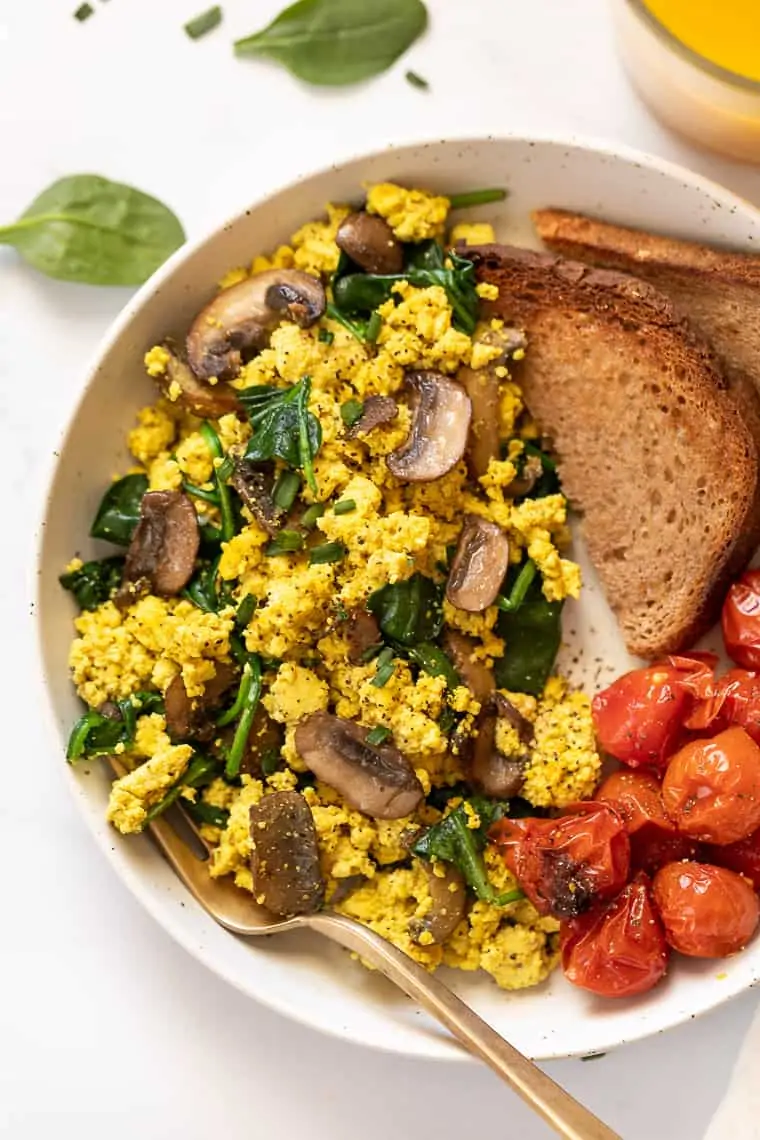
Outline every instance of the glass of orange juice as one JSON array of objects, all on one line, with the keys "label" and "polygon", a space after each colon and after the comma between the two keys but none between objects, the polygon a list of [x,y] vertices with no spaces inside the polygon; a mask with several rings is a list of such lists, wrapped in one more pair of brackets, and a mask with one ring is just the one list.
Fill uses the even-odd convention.
[{"label": "glass of orange juice", "polygon": [[748,161],[760,162],[760,0],[614,0],[616,35],[623,61],[638,92],[663,122],[685,136],[716,151]]}]

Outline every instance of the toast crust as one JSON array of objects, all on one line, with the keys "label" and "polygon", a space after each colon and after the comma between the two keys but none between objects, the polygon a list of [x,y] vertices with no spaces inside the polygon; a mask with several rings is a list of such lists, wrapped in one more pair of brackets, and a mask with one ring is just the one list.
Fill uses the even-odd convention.
[{"label": "toast crust", "polygon": [[708,345],[691,329],[666,296],[649,284],[613,270],[597,269],[550,254],[496,245],[462,249],[475,262],[478,279],[498,286],[499,298],[485,306],[489,314],[526,327],[530,345],[518,377],[530,410],[555,442],[564,490],[581,515],[589,551],[631,653],[650,659],[690,646],[714,621],[728,583],[746,560],[758,529],[758,462],[755,444]]}]

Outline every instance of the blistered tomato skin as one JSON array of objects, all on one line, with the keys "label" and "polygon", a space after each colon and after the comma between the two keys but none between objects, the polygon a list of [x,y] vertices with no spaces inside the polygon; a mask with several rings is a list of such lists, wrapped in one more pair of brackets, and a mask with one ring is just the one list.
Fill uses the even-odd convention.
[{"label": "blistered tomato skin", "polygon": [[700,740],[689,743],[671,759],[663,781],[662,793],[665,810],[680,832],[700,841],[720,845],[733,843],[744,838],[760,827],[760,748],[742,728],[734,726],[706,741]]},{"label": "blistered tomato skin", "polygon": [[760,920],[760,903],[750,884],[741,876],[726,868],[693,862],[678,862],[663,867],[654,878],[653,887],[654,902],[661,918],[668,944],[679,952],[692,957],[721,958],[743,949],[754,935]]},{"label": "blistered tomato skin", "polygon": [[632,671],[619,678],[593,699],[592,706],[595,728],[599,744],[603,751],[633,768],[642,766],[662,769],[681,738],[683,721],[693,700],[682,684],[682,671],[665,663]]},{"label": "blistered tomato skin", "polygon": [[704,857],[706,862],[713,863],[730,869],[751,881],[756,891],[760,891],[760,829],[744,839],[732,844],[721,846],[709,846],[704,849]]},{"label": "blistered tomato skin", "polygon": [[661,781],[651,772],[622,769],[609,775],[594,796],[597,800],[611,804],[622,818],[629,836],[631,852],[631,870],[642,870],[652,874],[666,863],[682,859],[693,859],[699,857],[699,844],[693,839],[678,832],[673,822],[665,812],[661,791]]},{"label": "blistered tomato skin", "polygon": [[630,862],[630,845],[623,821],[614,809],[608,805],[589,801],[571,806],[569,814],[554,820],[528,818],[500,820],[491,830],[490,837],[498,845],[503,847],[505,860],[522,888],[541,914],[551,914],[560,919],[580,915],[598,901],[609,899],[623,887],[628,877]]},{"label": "blistered tomato skin", "polygon": [[760,670],[760,570],[749,570],[729,589],[722,611],[722,623],[723,635],[727,653],[738,665],[750,670]]},{"label": "blistered tomato skin", "polygon": [[653,905],[647,876],[639,874],[610,903],[561,926],[561,954],[564,973],[570,982],[603,997],[629,997],[648,991],[657,983],[666,971],[669,953],[662,925]]}]

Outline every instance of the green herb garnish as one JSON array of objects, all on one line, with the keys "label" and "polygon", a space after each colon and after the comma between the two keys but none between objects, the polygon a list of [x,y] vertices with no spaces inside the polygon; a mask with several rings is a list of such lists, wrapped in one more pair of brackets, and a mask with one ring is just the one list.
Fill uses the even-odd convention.
[{"label": "green herb garnish", "polygon": [[366,738],[366,743],[373,746],[377,746],[382,744],[390,738],[392,734],[390,729],[385,726],[380,725],[373,728],[368,734]]},{"label": "green herb garnish", "polygon": [[412,86],[421,90],[429,90],[430,85],[429,82],[413,70],[408,70],[405,74],[406,81]]},{"label": "green herb garnish", "polygon": [[297,0],[278,15],[266,28],[234,43],[237,56],[265,56],[283,65],[298,77],[315,85],[338,86],[359,82],[387,70],[426,29],[427,12],[422,0],[383,0],[382,4],[370,4],[355,0]]},{"label": "green herb garnish", "polygon": [[301,527],[308,530],[313,529],[318,519],[323,516],[325,512],[325,508],[324,504],[318,503],[310,506],[306,509],[301,517],[300,522]]},{"label": "green herb garnish", "polygon": [[492,188],[447,195],[451,209],[458,209],[502,201],[506,198],[507,194],[506,190],[502,188]]},{"label": "green herb garnish", "polygon": [[298,494],[301,484],[300,477],[293,471],[286,470],[281,472],[275,484],[272,495],[275,505],[283,511],[288,511],[293,504]]},{"label": "green herb garnish", "polygon": [[221,24],[222,20],[222,10],[220,6],[213,6],[190,20],[183,26],[186,33],[191,39],[195,40],[200,38]]},{"label": "green herb garnish", "polygon": [[357,505],[355,499],[346,499],[337,501],[334,506],[333,509],[335,515],[342,515],[355,511]]},{"label": "green herb garnish", "polygon": [[94,9],[90,3],[84,2],[73,13],[75,19],[80,22],[84,22],[85,21],[94,14]]},{"label": "green herb garnish", "polygon": [[345,425],[350,428],[361,419],[364,409],[363,403],[357,400],[348,400],[341,405],[340,410],[341,417]]},{"label": "green herb garnish", "polygon": [[318,334],[318,339],[319,341],[328,345],[332,344],[334,340],[334,333],[328,329],[320,328]]},{"label": "green herb garnish", "polygon": [[124,563],[124,558],[116,556],[104,559],[85,562],[79,569],[65,573],[59,577],[60,584],[73,594],[81,610],[93,610],[108,600],[121,583]]},{"label": "green herb garnish", "polygon": [[0,228],[0,244],[11,244],[29,264],[50,277],[96,285],[132,286],[141,284],[186,240],[182,226],[173,213],[159,201],[129,186],[94,175],[72,175],[57,181],[36,198],[17,222]]},{"label": "green herb garnish", "polygon": [[314,565],[334,563],[342,560],[345,556],[346,552],[346,548],[342,543],[336,542],[328,542],[312,548],[309,555],[309,564]]},{"label": "green herb garnish", "polygon": [[240,602],[236,612],[235,621],[236,628],[240,631],[244,631],[250,623],[258,603],[257,598],[249,592]]},{"label": "green herb garnish", "polygon": [[376,661],[376,671],[371,682],[374,687],[384,687],[395,671],[395,665],[393,660],[394,652],[393,648],[387,647],[378,654]]},{"label": "green herb garnish", "polygon": [[375,310],[371,315],[367,323],[365,335],[366,342],[374,344],[377,340],[382,327],[382,319],[379,313]]},{"label": "green herb garnish", "polygon": [[276,536],[264,549],[264,554],[269,557],[274,557],[297,552],[302,550],[304,546],[304,539],[302,535],[299,531],[283,529]]}]

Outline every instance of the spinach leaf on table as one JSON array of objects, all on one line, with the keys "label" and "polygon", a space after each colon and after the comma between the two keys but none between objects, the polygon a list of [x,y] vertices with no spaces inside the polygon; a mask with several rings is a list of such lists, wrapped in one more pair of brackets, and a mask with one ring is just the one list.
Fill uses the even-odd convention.
[{"label": "spinach leaf on table", "polygon": [[497,892],[488,878],[482,852],[486,845],[489,827],[507,813],[507,806],[486,798],[476,796],[467,801],[473,812],[479,816],[480,826],[474,829],[469,826],[470,817],[463,801],[439,822],[430,827],[411,847],[412,853],[423,859],[445,861],[457,867],[468,885],[479,900],[501,906],[518,900],[524,897],[522,890],[515,890],[501,894]]},{"label": "spinach leaf on table", "polygon": [[142,474],[132,474],[119,479],[110,486],[103,497],[90,530],[90,537],[103,539],[117,545],[128,546],[140,516],[140,504],[149,484],[148,478]]},{"label": "spinach leaf on table", "polygon": [[561,617],[563,602],[548,602],[542,594],[541,576],[537,575],[531,584],[522,603],[514,612],[500,611],[496,627],[497,635],[505,640],[506,647],[504,656],[494,662],[494,675],[498,688],[540,696],[551,672],[561,641]]},{"label": "spinach leaf on table", "polygon": [[158,200],[132,187],[90,173],[63,177],[42,192],[15,223],[0,228],[0,243],[14,246],[24,259],[46,275],[64,280],[90,284],[130,286],[142,284],[186,240],[183,228],[173,212]]},{"label": "spinach leaf on table", "polygon": [[79,569],[67,572],[58,577],[61,586],[73,594],[81,610],[93,610],[108,600],[121,583],[124,561],[120,555],[108,558],[85,562]]},{"label": "spinach leaf on table", "polygon": [[237,56],[264,56],[281,63],[299,78],[316,85],[337,86],[358,82],[387,70],[423,32],[427,25],[427,10],[422,0],[382,0],[381,4],[359,0],[298,0],[282,11],[264,30],[237,41],[234,46]]}]

